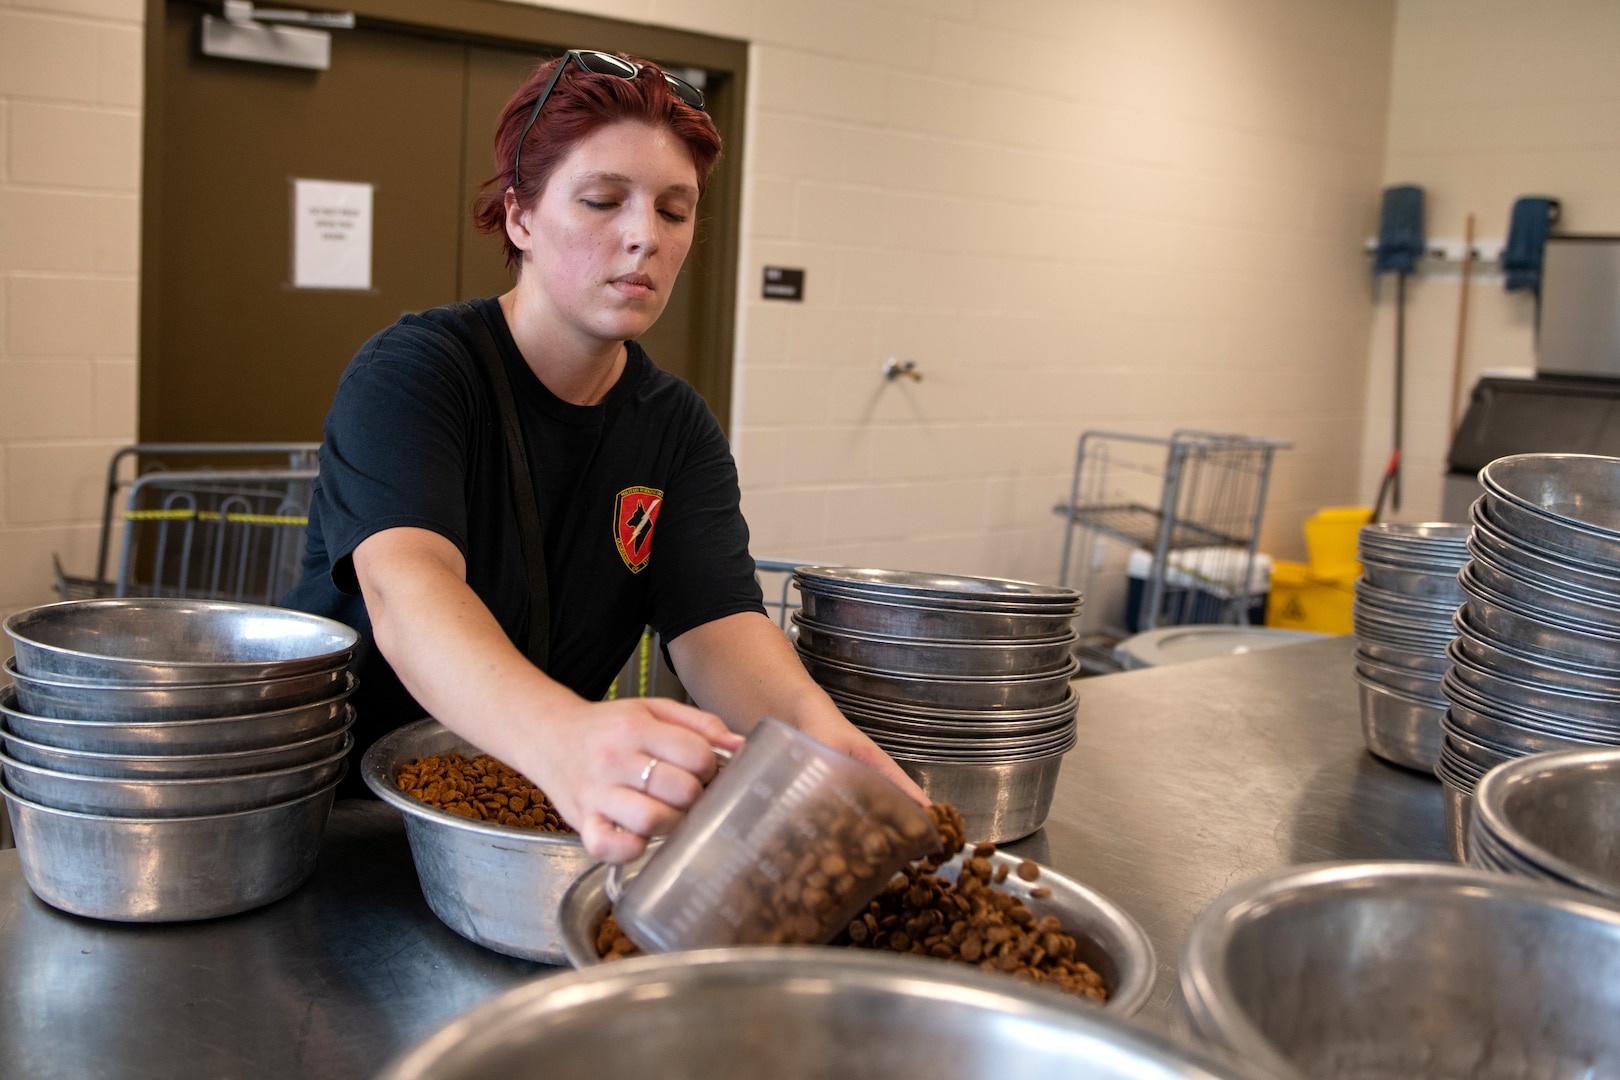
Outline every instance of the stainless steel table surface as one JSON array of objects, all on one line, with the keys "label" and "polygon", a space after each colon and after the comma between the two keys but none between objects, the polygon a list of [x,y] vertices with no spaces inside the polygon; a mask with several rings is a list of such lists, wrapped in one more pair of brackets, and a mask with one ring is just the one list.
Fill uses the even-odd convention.
[{"label": "stainless steel table surface", "polygon": [[[151,926],[103,923],[62,914],[38,901],[23,882],[16,851],[0,852],[0,1074],[21,1077],[242,1078],[363,1077],[456,1014],[518,982],[558,970],[488,952],[440,925],[421,898],[398,814],[383,804],[348,800],[336,806],[315,877],[291,897],[258,911],[202,923]],[[1006,848],[1042,862],[1108,895],[1142,923],[1159,953],[1159,985],[1139,1021],[1163,1029],[1181,941],[1195,914],[1228,885],[1277,866],[1335,859],[1412,858],[1448,861],[1440,787],[1430,778],[1385,764],[1365,753],[1359,730],[1357,689],[1350,677],[1352,640],[1342,638],[1081,681],[1079,743],[1066,759],[1051,815],[1042,831]]]}]

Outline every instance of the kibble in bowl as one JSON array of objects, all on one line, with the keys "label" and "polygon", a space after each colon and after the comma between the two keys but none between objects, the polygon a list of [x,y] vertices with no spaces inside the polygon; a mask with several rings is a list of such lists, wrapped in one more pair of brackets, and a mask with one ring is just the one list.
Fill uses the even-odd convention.
[{"label": "kibble in bowl", "polygon": [[[1100,991],[1105,1009],[1128,1017],[1138,1011],[1151,995],[1157,964],[1152,945],[1139,924],[1113,902],[1072,879],[1020,857],[980,844],[939,862],[920,861],[881,894],[859,920],[863,930],[846,931],[834,945],[879,948],[985,968],[1044,983],[1096,1001]],[[562,926],[569,959],[578,968],[633,954],[634,947],[612,924],[603,871],[599,869],[583,876],[563,899]],[[957,921],[965,923],[953,940],[952,932]],[[957,917],[946,920],[947,905]]]},{"label": "kibble in bowl", "polygon": [[[401,811],[424,897],[437,917],[461,936],[503,954],[554,964],[567,963],[558,915],[562,897],[579,877],[595,863],[575,833],[522,825],[520,817],[540,806],[540,821],[547,821],[546,805],[517,783],[492,765],[472,766],[482,752],[431,717],[393,731],[376,742],[364,756],[360,770],[369,788],[380,798]],[[511,811],[512,794],[520,794],[524,805],[514,824],[500,824],[501,810]],[[429,793],[435,781],[439,785],[428,802],[411,791]],[[421,759],[429,759],[428,774],[422,773]],[[508,799],[504,807],[497,805],[496,794]]]}]

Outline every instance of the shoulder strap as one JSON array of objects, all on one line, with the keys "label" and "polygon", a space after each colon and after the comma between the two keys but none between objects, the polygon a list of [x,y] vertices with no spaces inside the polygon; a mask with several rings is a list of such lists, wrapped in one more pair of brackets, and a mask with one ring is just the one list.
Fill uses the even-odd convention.
[{"label": "shoulder strap", "polygon": [[510,486],[517,518],[529,586],[529,616],[526,655],[541,671],[547,671],[549,656],[549,591],[539,513],[529,466],[527,450],[504,360],[495,338],[481,312],[472,303],[464,302],[455,306],[474,335],[474,353],[489,376],[494,392],[508,457]]}]

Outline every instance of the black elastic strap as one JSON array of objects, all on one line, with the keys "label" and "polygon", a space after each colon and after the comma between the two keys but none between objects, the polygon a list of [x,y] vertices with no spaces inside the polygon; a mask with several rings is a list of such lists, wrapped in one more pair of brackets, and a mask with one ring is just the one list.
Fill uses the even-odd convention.
[{"label": "black elastic strap", "polygon": [[475,352],[491,381],[505,438],[509,467],[509,477],[529,584],[529,620],[526,653],[529,660],[542,671],[547,671],[549,656],[549,591],[539,513],[532,482],[526,445],[517,414],[512,390],[500,349],[482,314],[470,303],[457,304],[475,339]]}]

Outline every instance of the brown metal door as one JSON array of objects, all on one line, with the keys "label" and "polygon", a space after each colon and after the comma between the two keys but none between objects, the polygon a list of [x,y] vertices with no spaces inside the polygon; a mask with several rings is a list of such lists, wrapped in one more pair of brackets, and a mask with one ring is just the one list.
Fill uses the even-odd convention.
[{"label": "brown metal door", "polygon": [[[403,314],[461,298],[495,295],[511,287],[497,238],[475,233],[468,213],[479,184],[494,171],[490,148],[500,106],[541,59],[539,49],[495,47],[366,25],[333,34],[331,69],[317,72],[205,57],[196,48],[200,8],[183,0],[168,0],[161,30],[161,80],[149,83],[149,147],[160,159],[148,172],[146,270],[151,296],[143,306],[140,431],[143,441],[317,440],[339,375],[360,344]],[[659,366],[691,380],[725,421],[729,396],[729,245],[703,242],[717,193],[734,199],[734,183],[722,176],[706,202],[699,238],[664,316],[643,342]],[[292,181],[299,178],[373,183],[372,288],[364,292],[291,287]]]},{"label": "brown metal door", "polygon": [[[359,344],[401,315],[455,298],[461,223],[464,45],[362,28],[334,34],[331,70],[316,72],[204,57],[195,47],[199,10],[187,3],[168,3],[163,30],[165,77],[161,119],[162,180],[159,197],[159,298],[142,361],[142,438],[147,441],[317,439],[339,375]],[[374,183],[372,289],[363,292],[291,288],[292,181],[297,178]]]}]

